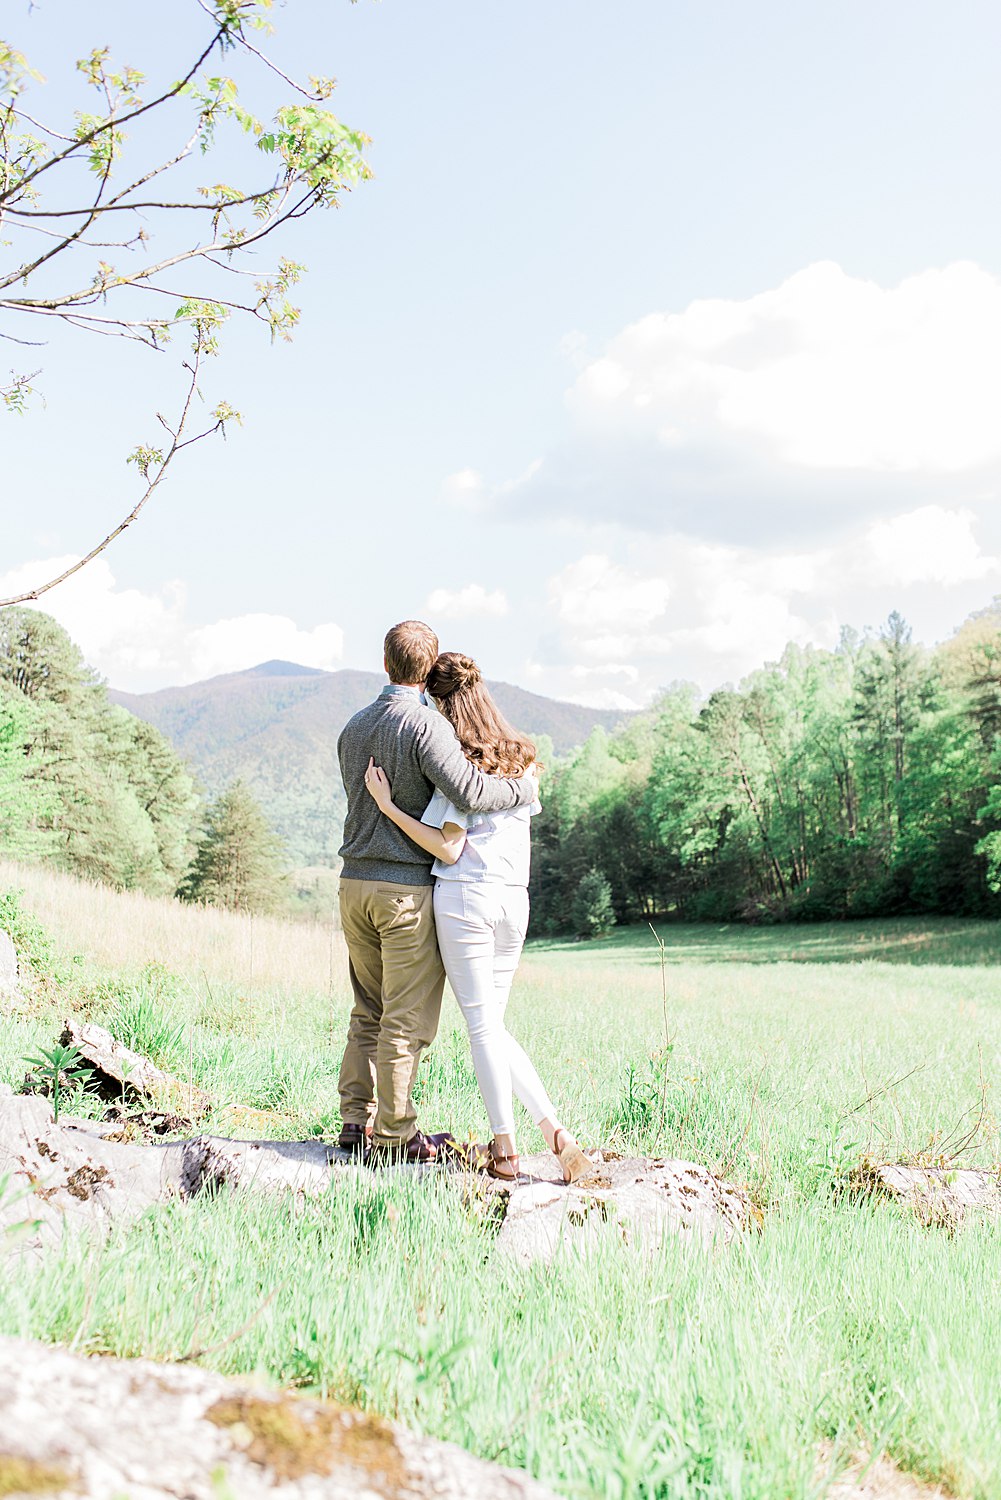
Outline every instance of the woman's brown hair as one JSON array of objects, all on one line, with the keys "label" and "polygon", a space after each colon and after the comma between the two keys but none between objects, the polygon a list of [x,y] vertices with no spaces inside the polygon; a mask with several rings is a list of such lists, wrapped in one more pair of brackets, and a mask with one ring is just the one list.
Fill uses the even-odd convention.
[{"label": "woman's brown hair", "polygon": [[479,668],[472,658],[457,652],[446,652],[439,655],[427,678],[426,690],[437,702],[441,711],[451,722],[465,754],[485,774],[519,777],[535,759],[536,748],[533,742],[513,728],[503,717],[483,681]]}]

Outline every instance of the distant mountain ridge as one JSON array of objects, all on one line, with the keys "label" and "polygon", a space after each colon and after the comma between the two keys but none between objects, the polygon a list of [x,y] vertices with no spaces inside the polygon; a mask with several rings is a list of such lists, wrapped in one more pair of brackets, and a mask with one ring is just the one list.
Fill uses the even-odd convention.
[{"label": "distant mountain ridge", "polygon": [[[344,802],[336,756],[336,739],[347,720],[378,694],[386,679],[380,674],[350,669],[329,672],[275,659],[240,672],[221,675],[199,683],[139,695],[110,690],[112,700],[163,732],[194,768],[209,795],[214,795],[239,776],[253,788],[297,865],[334,865],[341,838]],[[548,736],[559,755],[583,742],[597,725],[610,729],[629,716],[621,711],[597,710],[540,696],[504,682],[489,685],[503,713],[519,728],[536,737]]]}]

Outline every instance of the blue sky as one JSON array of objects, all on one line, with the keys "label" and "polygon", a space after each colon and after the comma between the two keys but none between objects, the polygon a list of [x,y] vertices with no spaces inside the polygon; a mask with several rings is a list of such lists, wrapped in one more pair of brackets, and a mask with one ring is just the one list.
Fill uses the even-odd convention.
[{"label": "blue sky", "polygon": [[[932,641],[1001,591],[998,479],[1001,460],[1001,219],[995,162],[1001,110],[996,80],[1001,14],[995,5],[715,3],[665,0],[512,0],[505,8],[430,0],[287,0],[268,50],[287,72],[336,74],[335,110],[371,136],[374,176],[331,213],[304,222],[288,247],[309,266],[294,344],[272,348],[259,328],[231,329],[205,393],[229,398],[247,418],[226,444],[200,445],[103,561],[45,601],[115,686],[148,689],[286,655],[318,666],[378,667],[384,628],[406,614],[429,618],[446,646],[474,651],[490,674],[560,697],[631,706],[677,677],[711,688],[777,656],[788,638],[834,644],[840,624],[876,625],[897,607]],[[5,581],[35,580],[51,561],[84,551],[129,508],[136,480],[122,460],[179,389],[178,353],[160,356],[75,332],[29,354],[45,403],[0,425]],[[208,25],[192,0],[175,0],[169,27],[150,8],[120,3],[6,0],[3,32],[46,73],[32,103],[51,120],[83,103],[71,62],[97,42],[160,78],[171,77]],[[251,91],[279,99],[242,60],[232,62]],[[5,345],[4,368],[23,354]]]}]

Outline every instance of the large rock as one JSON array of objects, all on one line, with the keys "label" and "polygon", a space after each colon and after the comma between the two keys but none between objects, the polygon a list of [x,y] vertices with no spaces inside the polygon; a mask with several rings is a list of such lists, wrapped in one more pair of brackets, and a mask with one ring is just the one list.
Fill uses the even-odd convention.
[{"label": "large rock", "polygon": [[551,1155],[523,1159],[524,1179],[513,1188],[457,1166],[368,1168],[320,1142],[238,1141],[209,1136],[141,1144],[117,1139],[116,1127],[63,1117],[56,1125],[48,1101],[0,1089],[0,1178],[8,1177],[8,1188],[0,1203],[0,1231],[8,1230],[11,1247],[34,1251],[66,1231],[89,1226],[101,1234],[114,1219],[128,1219],[171,1197],[190,1198],[207,1191],[288,1192],[314,1197],[351,1178],[384,1181],[386,1173],[417,1175],[445,1173],[468,1202],[488,1203],[503,1221],[497,1248],[523,1262],[550,1261],[561,1247],[578,1254],[610,1235],[654,1253],[667,1235],[678,1235],[702,1246],[728,1242],[739,1231],[753,1226],[757,1216],[745,1193],[692,1162],[600,1159],[587,1182],[565,1187]]},{"label": "large rock", "polygon": [[230,1380],[195,1367],[86,1357],[24,1341],[0,1337],[0,1494],[46,1494],[53,1500],[106,1500],[115,1495],[141,1500],[415,1500],[556,1500],[553,1492],[519,1472],[484,1463],[452,1445],[416,1435],[371,1415]]},{"label": "large rock", "polygon": [[523,1158],[523,1170],[535,1179],[510,1191],[497,1250],[524,1264],[550,1261],[558,1254],[584,1254],[609,1241],[636,1245],[648,1253],[656,1252],[667,1237],[685,1239],[703,1248],[728,1243],[735,1235],[758,1224],[759,1218],[745,1191],[715,1177],[700,1165],[680,1160],[604,1159],[592,1178],[579,1185],[565,1186],[554,1171],[552,1157]]},{"label": "large rock", "polygon": [[142,1146],[106,1141],[98,1134],[54,1122],[50,1103],[41,1097],[15,1095],[8,1089],[0,1089],[0,1181],[6,1179],[6,1188],[0,1200],[0,1241],[19,1251],[36,1251],[65,1233],[89,1227],[103,1233],[114,1218],[133,1217],[151,1205],[181,1192],[184,1173],[184,1149],[176,1146]]},{"label": "large rock", "polygon": [[211,1103],[209,1096],[195,1086],[161,1070],[146,1057],[130,1049],[115,1039],[109,1031],[93,1023],[81,1023],[71,1019],[66,1021],[60,1040],[62,1045],[76,1049],[93,1071],[89,1086],[103,1098],[116,1099],[122,1098],[147,1100],[185,1108],[189,1115],[204,1112]]},{"label": "large rock", "polygon": [[966,1168],[934,1167],[914,1167],[901,1164],[864,1162],[849,1174],[849,1187],[855,1194],[880,1196],[896,1201],[914,1212],[919,1221],[925,1225],[956,1228],[973,1218],[1001,1219],[1001,1171]]}]

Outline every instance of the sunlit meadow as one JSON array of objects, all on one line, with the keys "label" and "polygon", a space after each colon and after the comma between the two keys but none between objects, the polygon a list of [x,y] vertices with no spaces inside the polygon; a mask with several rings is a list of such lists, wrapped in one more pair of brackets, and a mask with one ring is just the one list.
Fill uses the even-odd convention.
[{"label": "sunlit meadow", "polygon": [[[854,1201],[841,1190],[847,1168],[865,1152],[895,1159],[921,1155],[996,1167],[1001,1159],[995,1090],[1001,1066],[1001,945],[994,925],[935,920],[773,929],[662,928],[663,956],[652,932],[634,929],[602,942],[530,944],[512,1003],[511,1024],[536,1059],[567,1120],[590,1145],[697,1160],[748,1188],[763,1215],[763,1231],[714,1254],[668,1243],[652,1261],[611,1238],[589,1258],[526,1271],[493,1255],[496,1227],[437,1179],[357,1181],[307,1205],[229,1196],[161,1207],[100,1246],[70,1242],[47,1258],[44,1276],[18,1267],[0,1281],[0,1329],[97,1352],[190,1359],[373,1408],[485,1456],[528,1469],[568,1497],[822,1497],[851,1452],[878,1450],[965,1500],[1001,1496],[1001,1236],[989,1227],[929,1231],[896,1206]],[[206,1129],[231,1134],[308,1138],[337,1132],[336,1076],[349,1000],[342,940],[332,927],[249,920],[92,888],[50,873],[0,866],[0,889],[21,889],[20,906],[50,933],[58,982],[37,988],[26,1008],[0,1017],[0,1078],[19,1085],[26,1055],[53,1039],[68,1008],[94,1019],[214,1097]],[[482,1134],[486,1127],[458,1014],[450,998],[419,1086],[422,1124]],[[542,1146],[525,1120],[522,1149]]]}]

